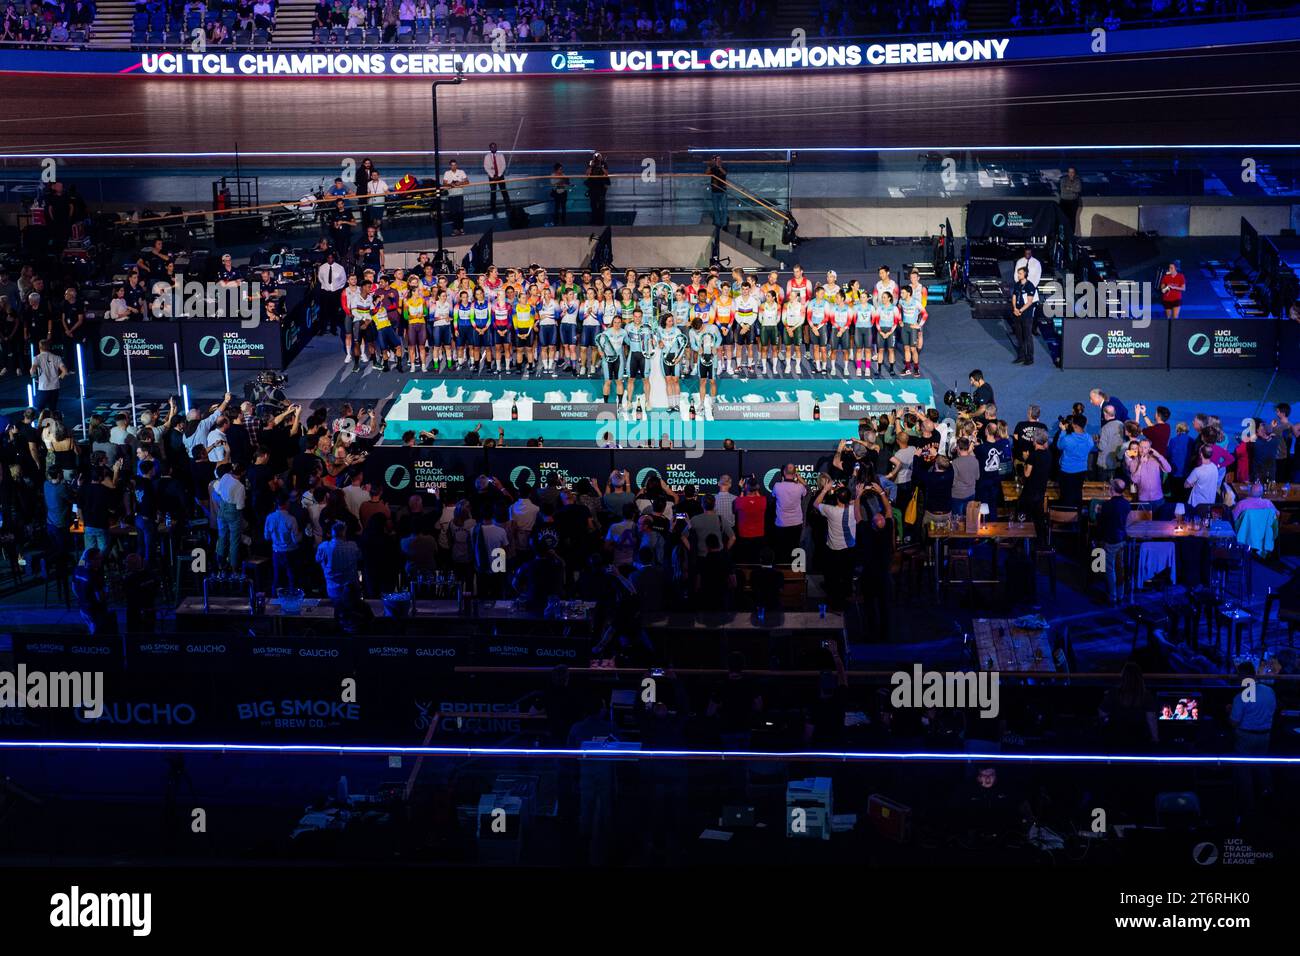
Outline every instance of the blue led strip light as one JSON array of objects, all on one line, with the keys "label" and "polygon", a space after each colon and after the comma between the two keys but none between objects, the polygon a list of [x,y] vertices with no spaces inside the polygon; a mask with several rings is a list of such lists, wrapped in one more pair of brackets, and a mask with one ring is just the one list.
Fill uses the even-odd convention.
[{"label": "blue led strip light", "polygon": [[499,757],[645,759],[767,760],[815,760],[853,762],[901,761],[940,762],[1195,764],[1243,764],[1300,765],[1300,756],[1188,755],[1078,754],[1020,754],[945,752],[825,751],[667,750],[587,750],[571,748],[446,747],[426,746],[227,743],[188,743],[96,741],[0,741],[0,750],[158,751],[357,755],[403,755],[441,757]]}]

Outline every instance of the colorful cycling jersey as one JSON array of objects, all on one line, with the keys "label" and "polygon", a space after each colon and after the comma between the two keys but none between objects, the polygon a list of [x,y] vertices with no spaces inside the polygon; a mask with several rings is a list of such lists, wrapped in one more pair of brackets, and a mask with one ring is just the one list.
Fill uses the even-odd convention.
[{"label": "colorful cycling jersey", "polygon": [[347,286],[343,291],[342,300],[346,311],[350,314],[354,312],[356,307],[356,303],[361,300],[362,296],[361,288],[354,286]]},{"label": "colorful cycling jersey", "polygon": [[638,299],[637,304],[641,309],[644,317],[651,318],[657,314],[656,304],[652,295],[643,295]]},{"label": "colorful cycling jersey", "polygon": [[676,325],[680,326],[689,325],[691,315],[692,307],[690,302],[685,300],[679,301],[675,300],[672,305],[671,310]]},{"label": "colorful cycling jersey", "polygon": [[741,296],[735,300],[737,321],[742,325],[747,326],[754,325],[761,302],[756,296]]},{"label": "colorful cycling jersey", "polygon": [[425,324],[427,315],[427,302],[423,295],[417,294],[408,294],[403,307],[404,316],[409,324]]},{"label": "colorful cycling jersey", "polygon": [[544,301],[537,306],[538,323],[543,326],[550,326],[556,324],[559,310],[559,303],[552,298]]},{"label": "colorful cycling jersey", "polygon": [[612,302],[603,304],[601,313],[602,323],[606,327],[611,326],[615,317],[620,315],[621,311],[618,304]]},{"label": "colorful cycling jersey", "polygon": [[919,283],[911,287],[913,291],[912,300],[918,302],[923,309],[928,308],[928,290],[923,283]]},{"label": "colorful cycling jersey", "polygon": [[633,314],[637,306],[636,302],[631,300],[621,301],[618,304],[624,323],[631,324]]},{"label": "colorful cycling jersey", "polygon": [[699,318],[706,324],[711,323],[711,316],[713,309],[712,305],[702,294],[692,307],[692,315]]},{"label": "colorful cycling jersey", "polygon": [[855,316],[855,325],[865,328],[872,326],[874,322],[874,307],[868,298],[864,297],[849,307],[854,310]]},{"label": "colorful cycling jersey", "polygon": [[455,310],[457,322],[461,324],[473,324],[475,316],[475,309],[473,303],[462,305],[458,303]]},{"label": "colorful cycling jersey", "polygon": [[778,283],[772,283],[764,283],[760,290],[763,300],[765,301],[767,293],[771,291],[775,292],[778,303],[781,303],[785,297],[785,289]]},{"label": "colorful cycling jersey", "polygon": [[576,325],[579,316],[580,308],[579,303],[570,301],[562,304],[559,309],[560,319],[563,324],[571,324]]},{"label": "colorful cycling jersey", "polygon": [[634,323],[624,329],[626,344],[630,353],[643,353],[649,351],[652,344],[653,330],[644,324],[638,325]]},{"label": "colorful cycling jersey", "polygon": [[375,302],[372,309],[371,314],[375,324],[376,329],[385,329],[392,327],[392,320],[387,306],[381,302]]},{"label": "colorful cycling jersey", "polygon": [[801,327],[805,321],[805,308],[801,300],[792,297],[783,311],[782,319],[787,328],[793,329]]},{"label": "colorful cycling jersey", "polygon": [[764,302],[759,311],[759,324],[764,327],[775,327],[779,325],[781,314],[781,307],[777,304]]},{"label": "colorful cycling jersey", "polygon": [[665,361],[674,365],[680,359],[688,344],[687,338],[677,326],[661,330],[659,337],[659,347]]},{"label": "colorful cycling jersey", "polygon": [[399,321],[402,315],[403,309],[402,291],[397,288],[390,287],[384,294],[383,299],[384,306],[390,323]]},{"label": "colorful cycling jersey", "polygon": [[441,300],[434,303],[432,314],[434,319],[433,324],[436,326],[444,326],[450,324],[451,314],[451,306],[449,302],[445,300]]},{"label": "colorful cycling jersey", "polygon": [[812,283],[805,275],[801,280],[793,277],[787,282],[786,289],[786,293],[787,297],[792,297],[796,294],[800,295],[805,302],[811,299],[812,295]]},{"label": "colorful cycling jersey", "polygon": [[597,300],[593,299],[588,299],[583,302],[581,306],[581,311],[584,327],[592,327],[600,325],[603,312],[603,308]]},{"label": "colorful cycling jersey", "polygon": [[901,313],[903,325],[913,328],[919,328],[924,325],[928,317],[922,303],[914,295],[910,298],[904,298],[898,303],[898,308]]},{"label": "colorful cycling jersey", "polygon": [[876,308],[873,312],[873,323],[881,333],[890,333],[894,331],[900,319],[898,307],[890,305]]},{"label": "colorful cycling jersey", "polygon": [[485,302],[480,303],[476,301],[473,307],[473,324],[481,331],[486,331],[491,324],[492,316],[492,306]]},{"label": "colorful cycling jersey", "polygon": [[857,312],[855,307],[846,303],[837,303],[832,305],[829,311],[831,324],[838,331],[845,331],[853,325]]},{"label": "colorful cycling jersey", "polygon": [[537,321],[537,314],[535,306],[531,299],[525,298],[517,301],[513,312],[513,323],[515,328],[522,331],[531,330]]},{"label": "colorful cycling jersey", "polygon": [[596,337],[597,345],[606,361],[613,361],[622,358],[622,352],[626,336],[623,329],[606,328]]},{"label": "colorful cycling jersey", "polygon": [[897,304],[899,297],[898,284],[891,279],[887,280],[881,280],[876,282],[872,294],[872,299],[875,304],[879,305],[882,300],[882,295],[886,292],[890,293],[892,302]]},{"label": "colorful cycling jersey", "polygon": [[830,311],[831,303],[824,299],[814,298],[807,306],[806,315],[809,326],[815,330],[822,328],[828,320]]},{"label": "colorful cycling jersey", "polygon": [[492,302],[491,309],[493,320],[493,324],[498,328],[508,328],[514,305],[514,303],[506,300],[502,297],[499,297]]},{"label": "colorful cycling jersey", "polygon": [[484,289],[486,298],[489,303],[495,302],[502,298],[502,290],[504,286],[504,281],[499,277],[495,280],[491,280],[485,277],[480,280],[479,285]]},{"label": "colorful cycling jersey", "polygon": [[729,298],[725,299],[720,297],[714,304],[715,321],[720,325],[729,326],[735,318],[736,307],[734,300]]},{"label": "colorful cycling jersey", "polygon": [[[358,295],[352,301],[351,308],[353,321],[369,321],[374,319],[376,308],[373,296]],[[386,317],[386,310],[382,310]]]}]

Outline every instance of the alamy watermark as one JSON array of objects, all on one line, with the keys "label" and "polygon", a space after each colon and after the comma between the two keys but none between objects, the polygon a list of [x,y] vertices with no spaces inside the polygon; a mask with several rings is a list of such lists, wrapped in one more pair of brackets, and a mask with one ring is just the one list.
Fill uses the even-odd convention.
[{"label": "alamy watermark", "polygon": [[189,280],[181,273],[176,273],[174,284],[161,282],[154,286],[155,296],[149,307],[155,319],[188,318],[239,318],[242,328],[250,329],[259,326],[262,313],[261,284],[257,281],[220,282]]},{"label": "alamy watermark", "polygon": [[0,671],[0,709],[17,708],[81,709],[86,719],[97,719],[104,713],[103,672],[56,672],[30,671],[21,663],[15,671]]},{"label": "alamy watermark", "polygon": [[1000,677],[998,671],[924,671],[920,663],[914,665],[912,671],[896,671],[891,677],[891,704],[896,708],[911,708],[978,709],[982,718],[996,718],[1000,709],[999,697]]},{"label": "alamy watermark", "polygon": [[1044,296],[1042,304],[1044,316],[1048,318],[1122,319],[1131,321],[1134,328],[1146,328],[1151,324],[1154,298],[1154,283],[1128,280],[1076,281],[1074,273],[1066,273],[1060,296],[1049,294]]}]

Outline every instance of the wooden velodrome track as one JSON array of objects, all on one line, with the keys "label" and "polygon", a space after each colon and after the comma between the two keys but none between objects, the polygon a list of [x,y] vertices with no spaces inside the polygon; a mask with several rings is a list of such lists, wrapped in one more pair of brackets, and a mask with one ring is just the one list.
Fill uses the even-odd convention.
[{"label": "wooden velodrome track", "polygon": [[[665,153],[692,147],[965,146],[1300,143],[1300,77],[1292,68],[1300,45],[1278,45],[1083,63],[1033,64],[860,74],[548,79],[481,79],[439,91],[444,150],[480,150],[491,140],[513,150],[596,149],[620,155]],[[7,76],[0,80],[6,104],[0,116],[0,155],[19,153],[205,152],[231,150],[316,150],[361,155],[381,149],[431,149],[428,84],[410,79],[179,80],[106,77]]]}]

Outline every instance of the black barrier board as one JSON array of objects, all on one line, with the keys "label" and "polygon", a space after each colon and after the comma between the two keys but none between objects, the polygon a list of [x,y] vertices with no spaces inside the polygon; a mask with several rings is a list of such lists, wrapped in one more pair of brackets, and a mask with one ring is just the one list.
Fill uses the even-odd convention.
[{"label": "black barrier board", "polygon": [[178,324],[170,322],[105,322],[98,322],[94,335],[89,339],[93,344],[93,367],[98,370],[113,371],[125,370],[128,351],[133,374],[164,370],[175,371],[176,347],[180,342],[180,329]]},{"label": "black barrier board", "polygon": [[1138,327],[1132,322],[1096,319],[1064,318],[1062,322],[1062,367],[1068,369],[1078,368],[1133,369],[1166,369],[1168,360],[1169,330],[1170,320],[1152,320],[1144,327]]},{"label": "black barrier board", "polygon": [[[281,322],[260,321],[256,326],[245,328],[239,321],[221,320],[183,320],[178,323],[181,329],[182,368],[203,370],[222,369],[227,361],[231,372],[284,368],[284,356]],[[225,346],[225,357],[223,360],[223,342]]]},{"label": "black barrier board", "polygon": [[381,446],[372,449],[365,464],[366,480],[382,484],[385,499],[391,503],[404,503],[410,495],[431,489],[442,497],[454,500],[465,494],[476,476],[485,473],[485,453],[483,448],[467,446],[427,447]]},{"label": "black barrier board", "polygon": [[622,449],[613,453],[614,467],[625,469],[631,474],[634,489],[643,487],[651,476],[657,474],[668,488],[678,492],[687,485],[694,484],[701,494],[716,492],[718,477],[728,474],[733,480],[733,492],[741,465],[739,452],[719,450],[677,449]]},{"label": "black barrier board", "polygon": [[488,452],[487,460],[490,473],[499,478],[513,492],[523,480],[533,487],[539,487],[550,472],[557,472],[566,485],[575,485],[585,478],[595,479],[598,491],[608,478],[613,465],[611,451],[591,448],[572,448],[556,449],[520,447],[495,448]]}]

